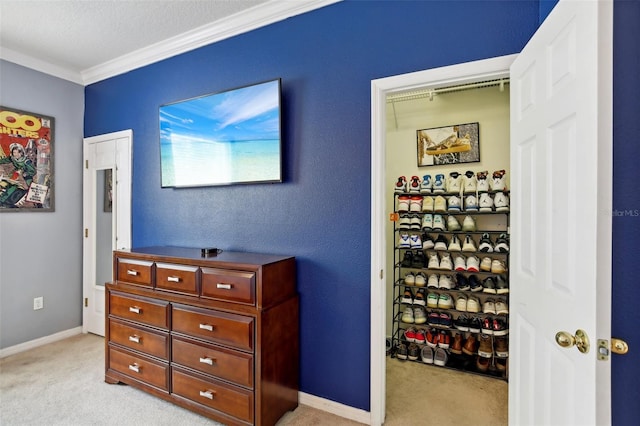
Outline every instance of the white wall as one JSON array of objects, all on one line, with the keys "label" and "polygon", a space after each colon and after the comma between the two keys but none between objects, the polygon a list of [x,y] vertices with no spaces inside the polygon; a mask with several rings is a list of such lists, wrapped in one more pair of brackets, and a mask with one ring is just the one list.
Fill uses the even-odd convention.
[{"label": "white wall", "polygon": [[[393,106],[387,104],[386,164],[387,188],[387,212],[394,212],[393,187],[398,176],[405,176],[409,178],[414,175],[421,177],[426,174],[434,175],[440,173],[447,175],[454,170],[463,173],[470,169],[475,172],[484,171],[507,170],[507,185],[510,173],[509,162],[509,85],[501,92],[497,86],[436,95],[431,101],[427,98],[398,102]],[[416,134],[417,130],[475,122],[479,122],[480,162],[451,165],[418,167]],[[393,222],[389,221],[386,231],[387,249],[387,271],[393,271],[395,235],[393,229]],[[389,274],[387,285],[387,337],[392,335],[393,274]]]},{"label": "white wall", "polygon": [[[50,116],[55,119],[54,138],[54,181],[55,211],[46,213],[22,212],[0,212],[0,349],[12,346],[80,326],[82,322],[82,153],[84,102],[84,86],[50,76],[0,59],[0,105]],[[33,297],[44,296],[44,310],[33,311]]]}]

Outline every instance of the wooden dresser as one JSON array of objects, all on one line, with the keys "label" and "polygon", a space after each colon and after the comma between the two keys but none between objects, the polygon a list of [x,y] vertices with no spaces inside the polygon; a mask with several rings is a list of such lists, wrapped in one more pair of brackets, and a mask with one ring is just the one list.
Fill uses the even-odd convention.
[{"label": "wooden dresser", "polygon": [[106,285],[106,364],[105,381],[109,383],[125,383],[228,425],[274,425],[284,413],[298,406],[299,359],[299,309],[295,278],[295,261],[293,257],[233,252],[223,252],[215,256],[202,256],[199,249],[172,247],[151,247],[113,252],[114,282]]}]

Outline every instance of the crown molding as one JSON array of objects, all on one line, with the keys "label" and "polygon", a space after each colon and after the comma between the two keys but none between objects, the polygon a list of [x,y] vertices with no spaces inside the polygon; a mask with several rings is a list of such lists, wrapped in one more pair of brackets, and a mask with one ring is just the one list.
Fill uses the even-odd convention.
[{"label": "crown molding", "polygon": [[342,1],[343,0],[310,0],[290,1],[272,0],[242,12],[203,26],[141,49],[81,72],[82,81],[87,85],[160,61],[246,32]]},{"label": "crown molding", "polygon": [[84,82],[80,73],[79,72],[69,68],[65,68],[31,56],[23,54],[11,49],[4,47],[0,47],[0,59],[2,59],[33,70],[37,71],[72,82],[77,84],[84,85]]},{"label": "crown molding", "polygon": [[0,47],[0,58],[7,61],[66,80],[83,85],[89,85],[174,56],[280,21],[342,1],[342,0],[271,0],[244,11],[194,29],[179,35],[119,57],[115,59],[81,71],[67,68],[5,48]]}]

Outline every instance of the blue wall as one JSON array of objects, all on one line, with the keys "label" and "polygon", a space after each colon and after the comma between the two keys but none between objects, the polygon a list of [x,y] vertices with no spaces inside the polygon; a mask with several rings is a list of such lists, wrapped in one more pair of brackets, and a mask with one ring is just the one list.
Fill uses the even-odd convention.
[{"label": "blue wall", "polygon": [[[358,408],[369,410],[370,304],[370,81],[377,78],[519,52],[538,26],[539,12],[538,1],[409,2],[347,1],[265,27],[86,87],[85,136],[89,136],[130,128],[134,131],[133,222],[133,246],[162,245],[215,246],[228,250],[241,250],[296,255],[298,264],[298,287],[301,297],[301,391]],[[275,78],[282,77],[283,87],[285,143],[285,183],[192,189],[160,189],[158,108],[161,104]]]}]

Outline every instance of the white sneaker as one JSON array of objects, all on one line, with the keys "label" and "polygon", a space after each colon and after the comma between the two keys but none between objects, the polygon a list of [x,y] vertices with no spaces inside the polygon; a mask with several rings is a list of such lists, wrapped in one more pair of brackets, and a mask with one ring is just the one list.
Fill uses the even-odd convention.
[{"label": "white sneaker", "polygon": [[451,276],[443,274],[444,275],[440,275],[438,286],[441,289],[445,289],[449,290],[452,289],[453,285],[453,280],[452,282]]},{"label": "white sneaker", "polygon": [[472,272],[479,272],[479,259],[475,256],[471,256],[467,258],[466,266],[466,270]]},{"label": "white sneaker", "polygon": [[494,198],[494,202],[496,211],[509,211],[509,202],[508,197],[505,193],[501,192],[499,192],[495,194]]},{"label": "white sneaker", "polygon": [[480,309],[480,303],[478,298],[474,297],[469,297],[467,301],[467,312],[472,313],[479,313]]},{"label": "white sneaker", "polygon": [[422,218],[422,230],[431,230],[433,227],[433,215],[429,213],[430,214],[424,214]]},{"label": "white sneaker", "polygon": [[410,201],[410,196],[404,195],[400,195],[402,196],[398,196],[398,206],[397,210],[400,212],[407,212],[409,211]]},{"label": "white sneaker", "polygon": [[444,231],[445,229],[444,219],[443,219],[442,215],[436,214],[433,217],[433,222],[432,229],[435,230],[439,230]]},{"label": "white sneaker", "polygon": [[462,175],[457,172],[451,172],[448,177],[447,180],[447,193],[454,194],[459,194],[461,189],[462,177]]},{"label": "white sneaker", "polygon": [[448,216],[447,221],[447,229],[450,231],[458,231],[462,228],[460,224],[455,216]]},{"label": "white sneaker", "polygon": [[414,323],[414,312],[412,306],[407,306],[404,311],[401,318],[402,322],[407,323]]},{"label": "white sneaker", "polygon": [[401,214],[398,223],[398,229],[402,230],[406,230],[410,229],[410,225],[411,223],[410,221],[411,215],[407,214]]},{"label": "white sneaker", "polygon": [[453,307],[453,300],[449,294],[447,293],[443,293],[439,295],[438,304],[437,308],[442,309],[452,309]]},{"label": "white sneaker", "polygon": [[440,269],[440,264],[438,254],[434,252],[429,254],[428,267],[430,269]]},{"label": "white sneaker", "polygon": [[491,183],[491,189],[494,191],[504,191],[506,187],[506,177],[505,179],[506,171],[504,170],[499,170],[493,172]]},{"label": "white sneaker", "polygon": [[455,257],[454,264],[454,269],[457,271],[466,271],[466,260],[464,256],[459,255]]},{"label": "white sneaker", "polygon": [[405,176],[399,176],[394,186],[394,192],[398,193],[402,193],[406,192],[407,181]]},{"label": "white sneaker", "polygon": [[507,271],[506,266],[504,262],[496,259],[494,259],[491,264],[490,272],[499,274],[504,273]]},{"label": "white sneaker", "polygon": [[440,260],[440,269],[443,270],[451,270],[454,268],[453,267],[450,256],[448,253],[444,253],[441,259]]},{"label": "white sneaker", "polygon": [[488,192],[489,190],[489,182],[487,177],[488,175],[488,171],[477,172],[477,182],[476,189],[477,187],[477,192]]},{"label": "white sneaker", "polygon": [[438,251],[447,250],[448,242],[446,238],[441,233],[436,239],[434,249]]},{"label": "white sneaker", "polygon": [[467,211],[478,211],[478,204],[477,199],[475,195],[468,195],[465,199],[464,206],[464,210]]},{"label": "white sneaker", "polygon": [[410,229],[415,230],[420,230],[421,228],[422,219],[420,215],[416,214],[410,216]]},{"label": "white sneaker", "polygon": [[[439,278],[439,276],[435,274],[431,274],[430,276],[429,274],[427,285],[428,288],[438,288]],[[436,270],[438,266],[439,267],[440,266],[436,265]],[[431,266],[428,267],[431,268]]]},{"label": "white sneaker", "polygon": [[432,175],[424,175],[420,187],[420,193],[425,194],[429,194],[432,192],[432,188],[433,182],[431,176]]},{"label": "white sneaker", "polygon": [[480,196],[479,206],[479,210],[482,212],[489,212],[493,210],[493,200],[491,196],[487,193],[482,193]]},{"label": "white sneaker", "polygon": [[464,296],[460,296],[456,301],[455,309],[458,311],[465,312],[467,311],[467,298]]},{"label": "white sneaker", "polygon": [[468,171],[463,175],[465,176],[464,187],[464,193],[474,193],[476,192],[477,182],[476,176],[474,172],[472,171]]},{"label": "white sneaker", "polygon": [[415,249],[422,249],[422,243],[421,238],[420,236],[416,234],[412,234],[410,237],[410,248]]},{"label": "white sneaker", "polygon": [[425,196],[423,199],[422,210],[424,212],[433,212],[434,210],[434,201],[433,197],[429,196]]},{"label": "white sneaker", "polygon": [[426,277],[424,273],[422,272],[420,272],[415,275],[415,285],[419,287],[424,287],[426,284]]},{"label": "white sneaker", "polygon": [[507,314],[509,313],[508,306],[504,301],[500,300],[499,300],[495,302],[495,311],[497,315]]},{"label": "white sneaker", "polygon": [[463,232],[475,232],[476,230],[476,226],[475,221],[472,216],[466,215],[463,221],[462,228]]},{"label": "white sneaker", "polygon": [[432,192],[436,194],[440,194],[445,193],[445,178],[444,174],[436,174],[435,177],[432,187]]},{"label": "white sneaker", "polygon": [[414,323],[417,324],[422,324],[426,323],[427,319],[426,313],[423,307],[421,306],[415,306],[414,309]]},{"label": "white sneaker", "polygon": [[457,196],[452,196],[448,198],[448,208],[447,206],[448,211],[452,211],[459,212],[461,209],[461,199]]},{"label": "white sneaker", "polygon": [[410,248],[410,239],[409,234],[405,233],[401,233],[398,238],[398,248]]},{"label": "white sneaker", "polygon": [[496,308],[495,303],[492,299],[488,299],[484,302],[483,307],[483,313],[488,314],[496,314]]},{"label": "white sneaker", "polygon": [[434,211],[437,212],[446,212],[447,208],[447,204],[446,199],[442,196],[436,196],[434,200]]},{"label": "white sneaker", "polygon": [[415,195],[410,197],[410,206],[409,211],[412,212],[421,212],[422,210],[423,197],[419,195],[415,196]]},{"label": "white sneaker", "polygon": [[483,271],[487,272],[491,271],[492,259],[489,257],[484,257],[481,262],[480,265],[480,270]]},{"label": "white sneaker", "polygon": [[416,194],[420,193],[421,186],[421,182],[419,177],[417,176],[412,176],[408,184],[409,193],[412,193]]},{"label": "white sneaker", "polygon": [[[404,278],[404,283],[408,285],[414,285],[415,283],[415,275],[411,272],[410,272],[406,274]],[[404,302],[403,300],[403,303],[407,303],[409,302]]]},{"label": "white sneaker", "polygon": [[460,242],[457,236],[455,235],[454,234],[451,238],[451,241],[448,247],[448,250],[451,251],[459,251],[463,250],[461,248]]},{"label": "white sneaker", "polygon": [[465,252],[473,252],[477,251],[474,240],[468,235],[465,238],[464,243],[462,247],[462,251]]}]

